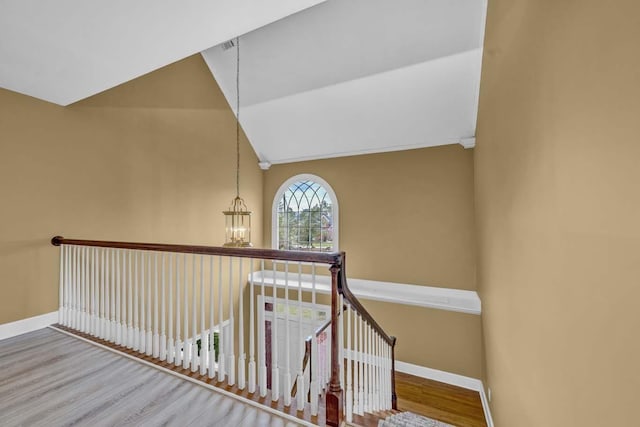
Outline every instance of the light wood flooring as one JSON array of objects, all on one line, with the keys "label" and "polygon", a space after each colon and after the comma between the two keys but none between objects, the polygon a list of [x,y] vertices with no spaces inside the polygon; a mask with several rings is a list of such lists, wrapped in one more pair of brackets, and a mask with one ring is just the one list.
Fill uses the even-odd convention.
[{"label": "light wood flooring", "polygon": [[44,329],[0,341],[0,426],[128,426],[275,426],[288,427],[297,425],[277,416],[205,388],[53,330]]}]

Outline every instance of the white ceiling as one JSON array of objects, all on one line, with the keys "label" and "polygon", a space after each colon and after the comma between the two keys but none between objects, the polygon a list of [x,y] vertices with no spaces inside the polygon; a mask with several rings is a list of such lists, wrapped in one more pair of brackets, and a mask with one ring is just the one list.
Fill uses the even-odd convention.
[{"label": "white ceiling", "polygon": [[62,105],[67,105],[130,80],[301,10],[319,3],[325,0],[108,0],[0,0],[0,87]]},{"label": "white ceiling", "polygon": [[0,87],[66,106],[201,51],[230,104],[235,107],[235,50],[224,50],[218,45],[241,34],[241,123],[260,160],[275,163],[459,143],[472,146],[475,134],[485,15],[487,0],[207,0],[110,0],[62,0],[52,1],[22,0],[0,0]]},{"label": "white ceiling", "polygon": [[[422,147],[473,141],[475,133],[486,8],[486,0],[329,0],[324,3],[244,35],[241,40],[241,124],[261,160],[275,163]],[[235,51],[215,47],[202,53],[230,104],[235,106]]]}]

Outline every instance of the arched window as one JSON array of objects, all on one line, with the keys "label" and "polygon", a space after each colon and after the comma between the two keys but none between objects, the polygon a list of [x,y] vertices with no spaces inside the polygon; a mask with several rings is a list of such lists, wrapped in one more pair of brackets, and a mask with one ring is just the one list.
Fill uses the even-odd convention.
[{"label": "arched window", "polygon": [[329,252],[338,250],[338,206],[336,197],[334,192],[327,182],[315,175],[304,174],[295,176],[286,181],[279,189],[274,199],[272,211],[272,248],[286,250],[300,250]]}]

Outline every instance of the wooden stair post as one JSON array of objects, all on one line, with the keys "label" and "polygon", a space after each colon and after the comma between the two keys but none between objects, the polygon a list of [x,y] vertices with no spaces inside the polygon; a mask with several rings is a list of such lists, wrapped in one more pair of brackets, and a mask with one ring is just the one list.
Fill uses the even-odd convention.
[{"label": "wooden stair post", "polygon": [[338,317],[341,313],[341,308],[339,304],[338,291],[338,274],[340,270],[340,266],[333,264],[330,269],[331,273],[332,286],[331,299],[331,375],[329,387],[326,396],[326,424],[335,427],[339,427],[342,423],[344,415],[343,396],[343,391],[340,384],[340,361],[339,357],[338,326]]}]

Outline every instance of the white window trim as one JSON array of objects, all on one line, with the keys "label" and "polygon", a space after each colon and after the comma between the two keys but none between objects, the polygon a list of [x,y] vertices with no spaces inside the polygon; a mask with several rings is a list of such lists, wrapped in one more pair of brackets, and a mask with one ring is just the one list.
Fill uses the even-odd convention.
[{"label": "white window trim", "polygon": [[287,189],[294,183],[302,181],[313,181],[323,186],[331,198],[332,202],[332,218],[334,227],[333,244],[333,252],[339,252],[339,211],[338,200],[332,187],[322,178],[316,175],[310,174],[300,174],[292,177],[285,181],[279,188],[273,200],[271,212],[272,220],[272,249],[278,249],[278,203]]}]

